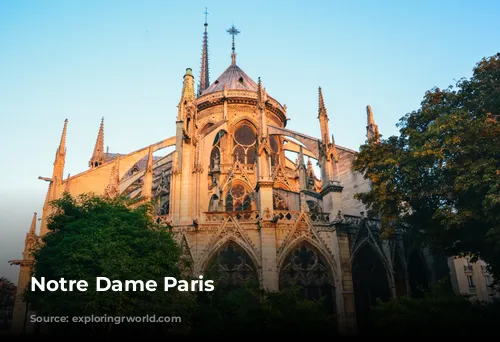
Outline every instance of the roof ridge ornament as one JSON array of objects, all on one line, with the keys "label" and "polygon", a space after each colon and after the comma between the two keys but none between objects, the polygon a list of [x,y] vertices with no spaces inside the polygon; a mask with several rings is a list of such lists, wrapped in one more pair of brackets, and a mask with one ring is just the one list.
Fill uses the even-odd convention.
[{"label": "roof ridge ornament", "polygon": [[235,46],[235,35],[237,35],[241,32],[233,25],[226,31],[231,35],[232,35],[232,56],[231,54],[232,61],[232,65],[236,65],[236,61]]}]

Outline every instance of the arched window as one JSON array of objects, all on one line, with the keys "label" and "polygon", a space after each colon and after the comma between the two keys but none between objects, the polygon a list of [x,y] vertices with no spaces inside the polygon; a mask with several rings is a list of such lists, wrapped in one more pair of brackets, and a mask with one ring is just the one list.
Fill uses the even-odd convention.
[{"label": "arched window", "polygon": [[233,161],[238,161],[244,164],[254,164],[255,160],[256,153],[255,149],[256,145],[256,134],[253,128],[245,123],[235,130],[234,137]]},{"label": "arched window", "polygon": [[275,135],[270,135],[270,140],[271,154],[270,159],[271,157],[271,166],[275,166],[279,164],[279,153],[280,149],[279,148],[280,144],[280,140],[279,136]]},{"label": "arched window", "polygon": [[370,307],[376,304],[377,298],[385,301],[391,297],[391,289],[388,282],[387,273],[381,258],[382,258],[370,244],[364,243],[359,249],[352,262],[352,277],[357,317],[357,321],[360,327],[365,327],[369,320]]},{"label": "arched window", "polygon": [[231,188],[228,192],[226,196],[226,211],[247,211],[252,209],[252,197],[242,185],[238,184]]},{"label": "arched window", "polygon": [[318,203],[314,201],[310,200],[307,201],[307,202],[309,209],[310,212],[316,214],[317,214],[321,213],[321,209]]},{"label": "arched window", "polygon": [[325,298],[325,303],[330,312],[334,312],[334,282],[327,266],[326,262],[320,253],[308,243],[304,241],[297,246],[286,258],[280,272],[280,287],[286,287],[296,285],[302,289],[303,296],[307,299],[316,300],[323,297]]},{"label": "arched window", "polygon": [[219,131],[216,135],[214,139],[213,145],[210,156],[210,169],[212,170],[214,169],[214,165],[217,164],[217,166],[220,166],[221,160],[221,148],[223,137],[225,136],[225,132],[223,131]]},{"label": "arched window", "polygon": [[255,265],[249,255],[236,243],[230,240],[223,245],[218,251],[210,263],[207,270],[207,279],[214,279],[216,286],[233,287],[239,286],[245,284],[258,283],[258,278]]},{"label": "arched window", "polygon": [[273,194],[273,209],[276,210],[288,210],[288,207],[285,199],[281,196],[275,192]]},{"label": "arched window", "polygon": [[215,194],[214,193],[211,197],[209,205],[209,207],[208,211],[211,212],[215,212],[220,211],[219,208],[219,197]]}]

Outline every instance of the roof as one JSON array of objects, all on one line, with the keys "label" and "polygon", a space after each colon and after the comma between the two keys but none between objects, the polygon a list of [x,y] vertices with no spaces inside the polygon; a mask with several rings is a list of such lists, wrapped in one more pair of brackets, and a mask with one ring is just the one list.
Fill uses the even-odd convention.
[{"label": "roof", "polygon": [[256,82],[251,79],[245,72],[234,63],[233,63],[218,77],[216,81],[211,84],[202,94],[203,95],[223,90],[225,84],[226,85],[226,89],[230,90],[239,89],[244,90],[257,91],[258,86]]}]

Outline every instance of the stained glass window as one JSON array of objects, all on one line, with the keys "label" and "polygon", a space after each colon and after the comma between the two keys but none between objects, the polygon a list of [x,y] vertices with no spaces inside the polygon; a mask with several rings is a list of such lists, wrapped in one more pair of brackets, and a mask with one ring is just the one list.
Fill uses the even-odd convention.
[{"label": "stained glass window", "polygon": [[210,279],[214,279],[216,286],[225,286],[232,287],[250,283],[258,283],[258,278],[256,268],[251,258],[238,244],[233,241],[228,241],[217,253],[211,262],[206,273],[210,274]]},{"label": "stained glass window", "polygon": [[333,311],[334,307],[334,282],[328,270],[327,264],[323,257],[312,246],[306,242],[302,242],[288,255],[280,272],[280,287],[286,287],[294,285],[299,286],[302,290],[304,298],[314,300],[324,297],[328,309]]},{"label": "stained glass window", "polygon": [[242,185],[238,184],[229,190],[226,196],[226,211],[242,211],[251,210],[252,206],[252,197]]},{"label": "stained glass window", "polygon": [[256,153],[255,149],[256,143],[256,134],[253,128],[252,128],[247,124],[243,124],[235,131],[234,136],[233,161],[238,161],[243,164],[255,164]]}]

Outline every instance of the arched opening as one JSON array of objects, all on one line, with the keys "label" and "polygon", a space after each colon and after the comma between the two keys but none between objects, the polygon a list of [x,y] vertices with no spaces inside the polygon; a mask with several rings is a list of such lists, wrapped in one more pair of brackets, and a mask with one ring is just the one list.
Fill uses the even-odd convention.
[{"label": "arched opening", "polygon": [[429,286],[427,273],[423,258],[420,253],[416,249],[409,255],[408,266],[408,273],[410,289],[412,297],[422,297],[425,291],[428,290]]},{"label": "arched opening", "polygon": [[406,274],[405,268],[403,264],[403,260],[399,252],[397,246],[396,248],[394,258],[393,266],[394,272],[394,277],[396,296],[404,296],[408,293],[407,289]]},{"label": "arched opening", "polygon": [[219,249],[210,262],[206,270],[206,279],[213,279],[216,287],[233,288],[246,284],[249,285],[258,285],[258,278],[256,266],[252,259],[244,249],[234,241],[229,240]]},{"label": "arched opening", "polygon": [[310,213],[318,214],[322,212],[321,208],[317,202],[316,201],[308,200],[307,202],[306,200],[309,210]]},{"label": "arched opening", "polygon": [[208,210],[210,212],[216,212],[220,211],[219,206],[220,201],[218,196],[215,194],[214,193],[211,197]]},{"label": "arched opening", "polygon": [[271,167],[273,167],[279,164],[280,164],[280,160],[279,156],[280,150],[281,141],[279,135],[270,135],[269,139],[271,150],[270,158],[271,160]]},{"label": "arched opening", "polygon": [[281,196],[275,192],[273,194],[273,210],[289,210],[288,207],[286,200]]},{"label": "arched opening", "polygon": [[255,164],[256,150],[255,151],[256,144],[256,135],[255,130],[251,127],[249,123],[244,122],[234,131],[233,152],[233,161],[238,161],[243,164]]},{"label": "arched opening", "polygon": [[252,210],[252,197],[250,193],[246,190],[244,186],[240,184],[236,184],[227,192],[226,197],[225,206],[226,204],[226,211],[247,211]]},{"label": "arched opening", "polygon": [[391,299],[391,289],[389,285],[386,269],[383,264],[377,252],[369,245],[366,242],[359,250],[355,256],[352,267],[352,278],[354,291],[357,321],[359,328],[364,328],[369,320],[370,312],[370,307],[376,304],[377,298],[385,301]]},{"label": "arched opening", "polygon": [[292,286],[300,286],[302,297],[312,300],[323,298],[329,313],[335,313],[335,293],[333,276],[329,271],[328,264],[321,254],[310,244],[304,241],[295,247],[285,259],[281,268],[279,278],[280,288],[284,288]]}]

